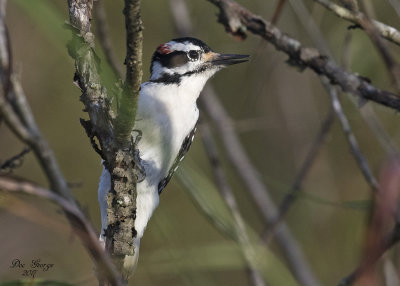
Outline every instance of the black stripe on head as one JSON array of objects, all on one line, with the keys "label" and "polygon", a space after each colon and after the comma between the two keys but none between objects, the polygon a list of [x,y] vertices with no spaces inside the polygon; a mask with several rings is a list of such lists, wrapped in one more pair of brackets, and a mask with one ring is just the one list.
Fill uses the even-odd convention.
[{"label": "black stripe on head", "polygon": [[176,51],[166,54],[162,54],[158,52],[155,52],[153,56],[152,62],[157,61],[164,67],[171,68],[173,68],[181,66],[187,63],[189,60],[187,56],[186,52],[180,51]]},{"label": "black stripe on head", "polygon": [[207,70],[208,68],[208,66],[203,66],[193,71],[189,71],[183,74],[179,74],[175,73],[171,74],[163,73],[162,76],[157,79],[153,80],[150,80],[150,82],[158,83],[171,84],[177,84],[179,85],[181,83],[182,77],[188,76],[192,76],[190,75],[201,73]]},{"label": "black stripe on head", "polygon": [[173,39],[171,40],[180,43],[182,43],[189,42],[195,45],[200,47],[205,53],[207,53],[211,51],[211,48],[202,41],[198,39],[190,37],[181,37],[183,38],[179,38]]},{"label": "black stripe on head", "polygon": [[181,75],[177,74],[176,73],[172,74],[163,73],[162,76],[154,80],[150,80],[150,82],[157,83],[162,83],[167,85],[172,84],[177,84],[179,85],[181,81]]}]

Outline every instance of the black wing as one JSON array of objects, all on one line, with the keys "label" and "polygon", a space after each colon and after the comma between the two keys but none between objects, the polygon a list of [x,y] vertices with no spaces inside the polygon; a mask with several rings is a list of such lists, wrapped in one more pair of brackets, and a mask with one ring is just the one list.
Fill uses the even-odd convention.
[{"label": "black wing", "polygon": [[193,141],[195,132],[196,132],[197,127],[195,126],[191,131],[185,138],[182,144],[178,154],[166,177],[159,182],[158,187],[158,193],[160,194],[169,182],[173,175],[177,169],[179,164],[184,158],[190,147]]}]

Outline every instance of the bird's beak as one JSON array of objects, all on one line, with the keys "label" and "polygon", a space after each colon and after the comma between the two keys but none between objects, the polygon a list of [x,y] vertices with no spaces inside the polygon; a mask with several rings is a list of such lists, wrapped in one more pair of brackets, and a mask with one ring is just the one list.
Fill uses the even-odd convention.
[{"label": "bird's beak", "polygon": [[210,62],[212,65],[217,66],[226,66],[240,63],[248,61],[249,55],[229,54],[222,54],[211,52],[210,52],[206,54],[206,61]]}]

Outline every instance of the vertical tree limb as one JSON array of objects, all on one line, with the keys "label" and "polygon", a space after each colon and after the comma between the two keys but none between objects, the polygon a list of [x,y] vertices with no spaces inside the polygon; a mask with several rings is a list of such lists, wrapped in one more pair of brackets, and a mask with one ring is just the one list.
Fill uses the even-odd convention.
[{"label": "vertical tree limb", "polygon": [[[116,118],[113,114],[107,92],[101,83],[97,58],[94,53],[94,37],[90,30],[91,11],[93,4],[92,0],[69,0],[70,21],[74,28],[73,39],[69,46],[70,55],[75,59],[76,74],[75,79],[82,91],[81,99],[91,120],[85,123],[85,128],[88,133],[98,138],[100,144],[105,166],[111,175],[111,188],[107,198],[107,212],[108,226],[105,232],[106,238],[106,249],[112,254],[115,263],[127,282],[131,269],[125,269],[124,264],[125,257],[134,255],[134,248],[133,243],[136,233],[134,226],[136,207],[136,184],[140,171],[138,171],[140,159],[130,135],[134,124],[141,79],[141,67],[142,29],[140,17],[140,1],[126,0],[124,12],[126,18],[127,40],[127,75],[122,96]],[[117,93],[110,96],[116,98]]]},{"label": "vertical tree limb", "polygon": [[134,125],[137,105],[140,90],[140,86],[142,79],[142,57],[143,27],[140,12],[140,0],[125,0],[125,6],[123,11],[125,16],[126,36],[126,41],[127,53],[125,61],[126,67],[126,75],[123,95],[120,100],[118,113],[115,124],[115,131],[116,139],[119,141],[125,140],[129,138]]}]

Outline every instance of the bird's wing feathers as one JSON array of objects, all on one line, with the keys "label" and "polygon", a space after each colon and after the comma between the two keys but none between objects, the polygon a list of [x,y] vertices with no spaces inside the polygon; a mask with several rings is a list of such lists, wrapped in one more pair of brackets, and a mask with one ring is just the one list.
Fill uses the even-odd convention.
[{"label": "bird's wing feathers", "polygon": [[196,132],[197,127],[195,126],[191,131],[185,138],[182,144],[177,156],[174,161],[169,171],[167,176],[159,182],[158,187],[158,193],[160,194],[169,182],[178,167],[180,162],[184,159],[184,157],[188,151],[193,141],[195,132]]}]

